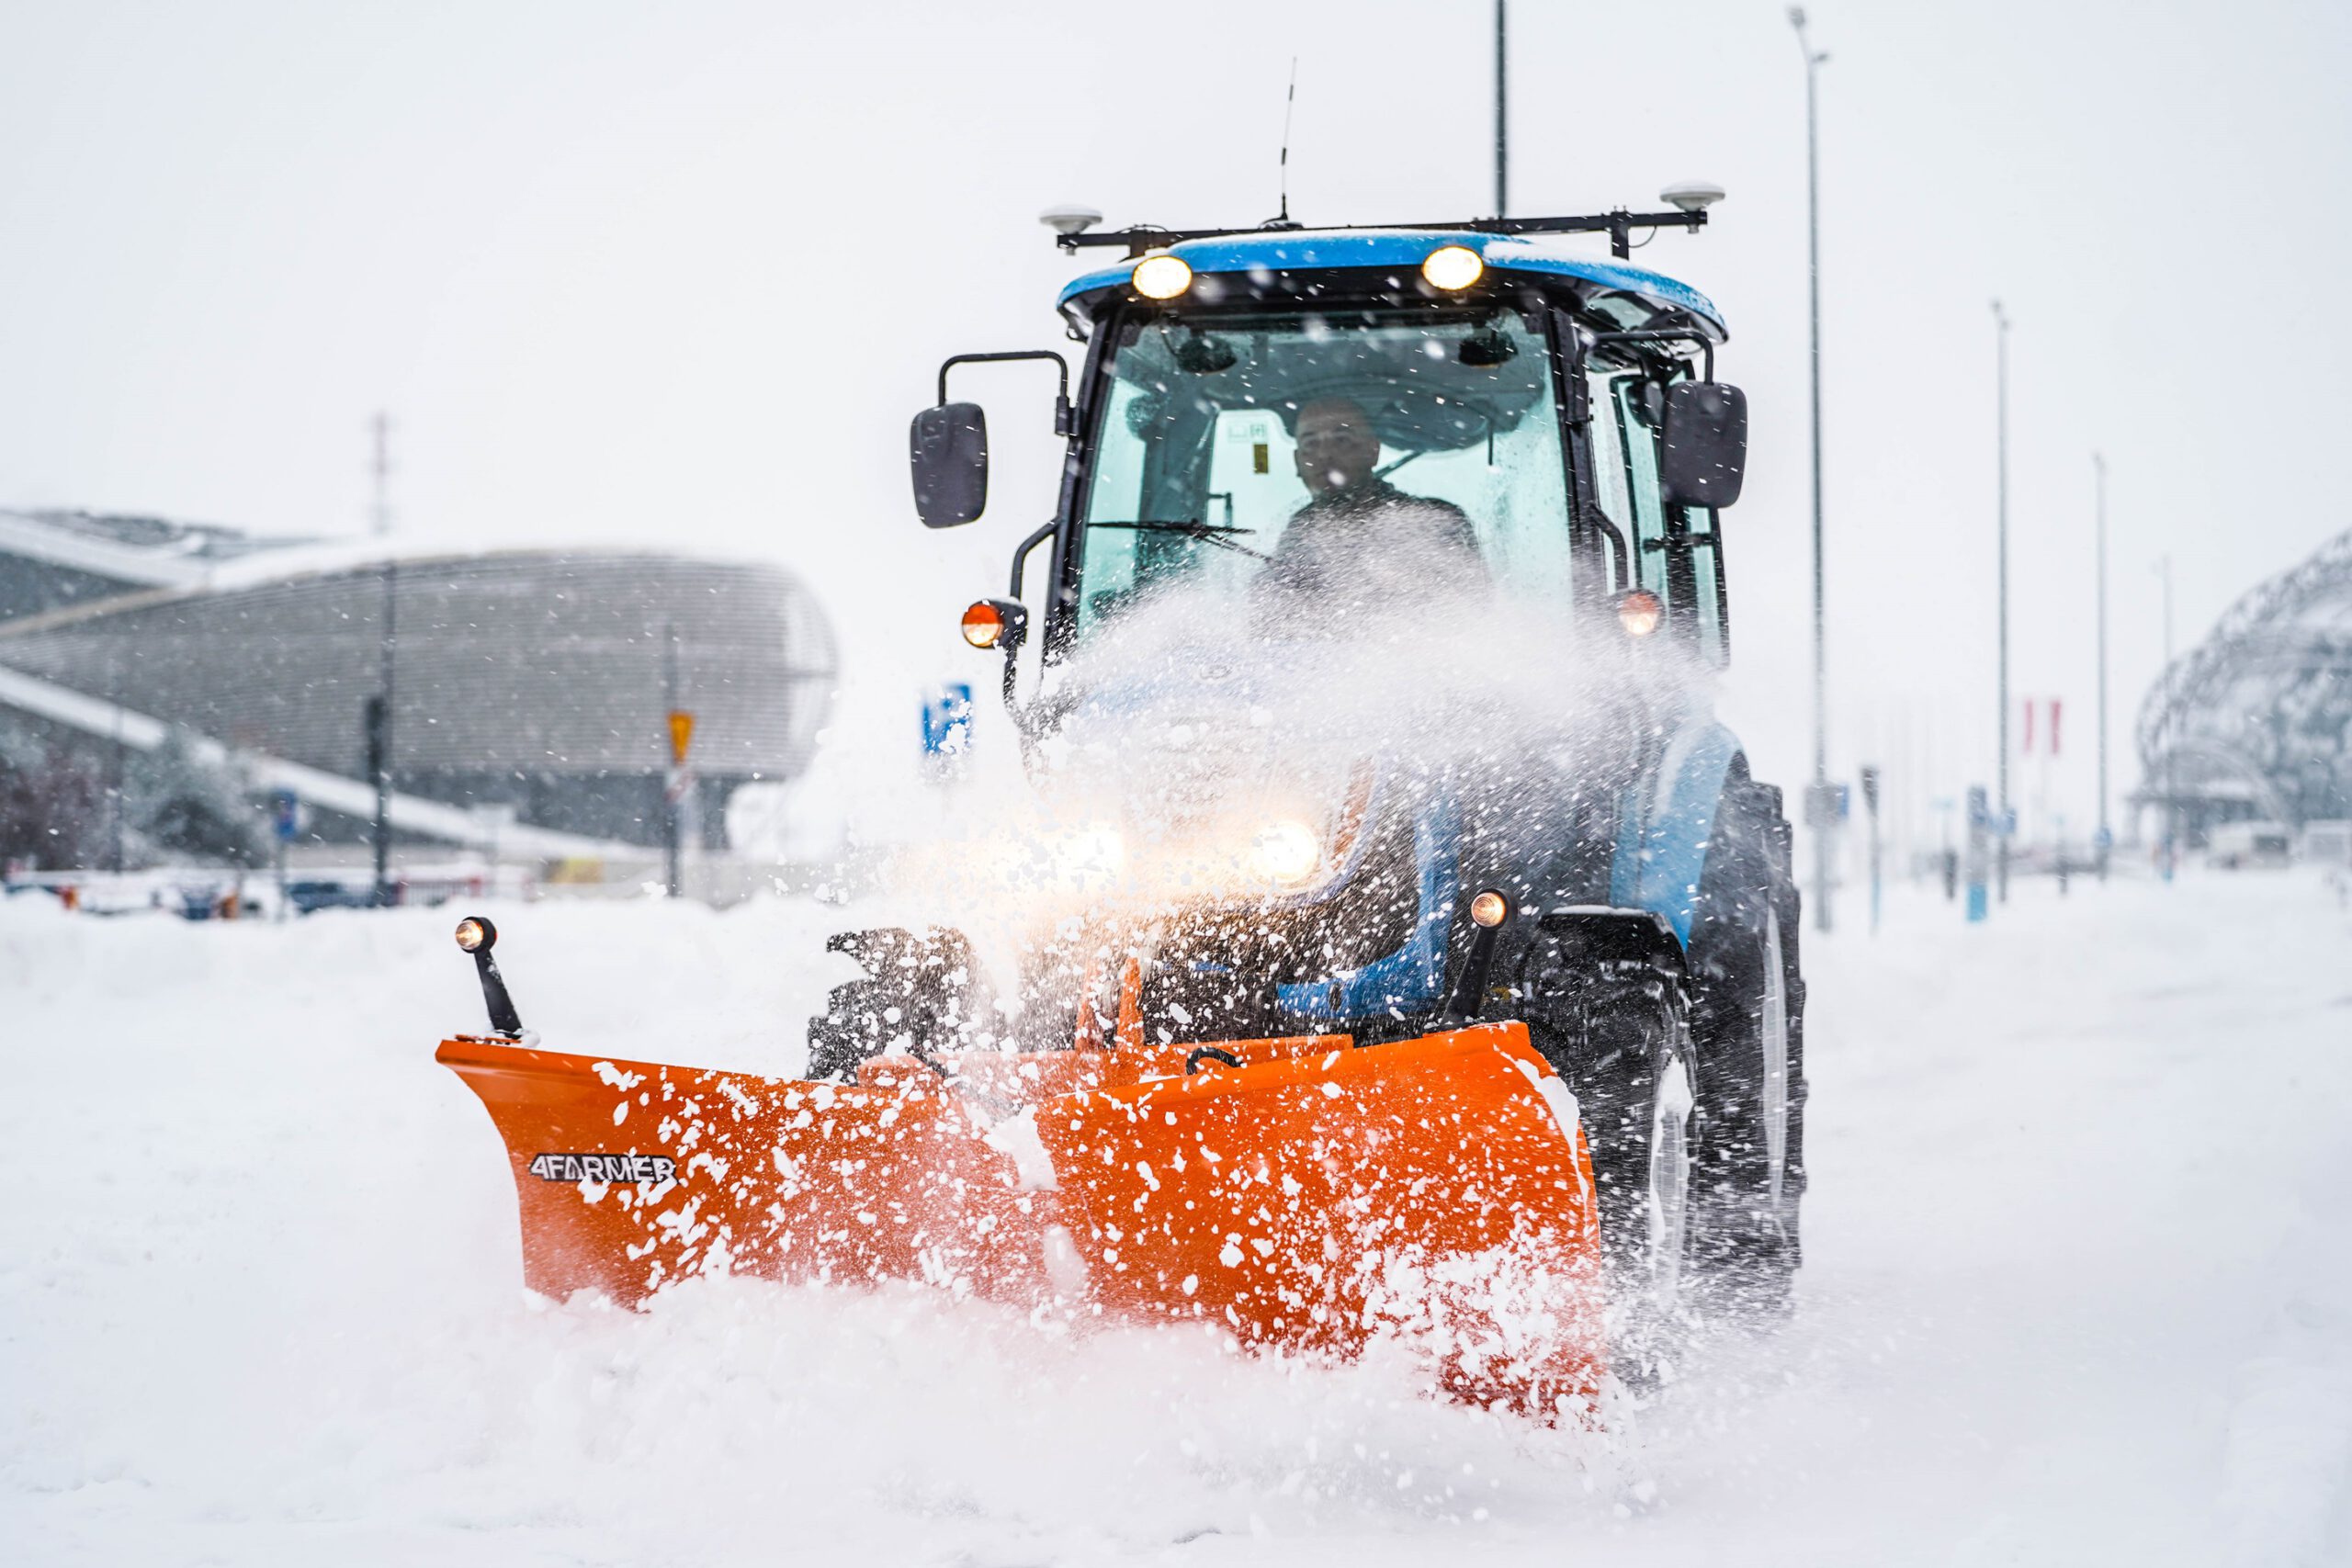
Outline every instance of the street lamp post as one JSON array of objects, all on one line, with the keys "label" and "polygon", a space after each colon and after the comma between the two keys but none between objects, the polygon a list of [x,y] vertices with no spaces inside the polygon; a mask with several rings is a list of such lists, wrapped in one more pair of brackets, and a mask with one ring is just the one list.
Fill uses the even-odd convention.
[{"label": "street lamp post", "polygon": [[1997,900],[2005,903],[2008,897],[2009,881],[2011,800],[2009,787],[2009,672],[2007,404],[2007,336],[2010,323],[1998,299],[1991,303],[1996,328],[1997,595],[1998,605],[1997,656],[1998,705],[1996,787],[1998,821],[1996,825],[1996,881]]},{"label": "street lamp post", "polygon": [[[392,780],[392,747],[395,698],[398,559],[388,549],[381,571],[382,592],[379,617],[379,691],[367,701],[365,714],[368,762],[375,793],[372,839],[375,904],[379,908],[392,903],[393,891],[389,870],[390,835],[390,808]],[[390,532],[389,417],[380,412],[373,419],[371,530],[379,538]]]},{"label": "street lamp post", "polygon": [[2098,657],[2098,740],[2097,756],[2098,811],[2097,873],[2102,880],[2106,877],[2112,840],[2109,810],[2108,604],[2107,525],[2106,490],[2107,466],[2102,453],[2093,452],[2096,483],[2097,615]]},{"label": "street lamp post", "polygon": [[375,905],[381,908],[393,902],[393,891],[389,870],[389,853],[390,839],[390,808],[392,777],[392,731],[395,694],[397,561],[387,558],[380,570],[381,604],[379,613],[379,691],[366,700],[366,734],[368,762],[375,795],[372,839]]},{"label": "street lamp post", "polygon": [[2161,852],[2161,876],[2166,883],[2174,879],[2177,863],[2177,766],[2178,717],[2174,700],[2173,584],[2171,558],[2168,552],[2160,558],[2159,571],[2162,582],[2162,607],[2164,647],[2164,728],[2165,765]]},{"label": "street lamp post", "polygon": [[1508,145],[1506,15],[1507,0],[1495,0],[1495,213],[1498,218],[1508,216]]},{"label": "street lamp post", "polygon": [[1811,46],[1804,7],[1792,6],[1787,15],[1797,35],[1805,65],[1808,212],[1808,283],[1810,317],[1812,533],[1813,777],[1806,815],[1813,832],[1815,854],[1815,910],[1816,930],[1826,932],[1831,929],[1831,847],[1832,816],[1826,775],[1823,461],[1816,82],[1818,66],[1829,58]]}]

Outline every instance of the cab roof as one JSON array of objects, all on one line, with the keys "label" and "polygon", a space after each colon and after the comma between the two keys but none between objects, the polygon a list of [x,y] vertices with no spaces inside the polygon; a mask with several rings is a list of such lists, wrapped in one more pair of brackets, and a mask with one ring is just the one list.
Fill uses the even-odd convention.
[{"label": "cab roof", "polygon": [[[1370,230],[1318,231],[1284,229],[1179,241],[1166,248],[1199,275],[1348,269],[1417,270],[1429,253],[1443,245],[1463,245],[1478,253],[1489,269],[1574,279],[1594,285],[1600,290],[1633,297],[1655,310],[1684,311],[1703,324],[1718,343],[1729,335],[1719,310],[1705,295],[1672,277],[1621,261],[1569,253],[1542,240],[1463,230]],[[1132,259],[1082,275],[1063,288],[1057,305],[1082,324],[1091,321],[1095,296],[1125,285],[1135,264]]]}]

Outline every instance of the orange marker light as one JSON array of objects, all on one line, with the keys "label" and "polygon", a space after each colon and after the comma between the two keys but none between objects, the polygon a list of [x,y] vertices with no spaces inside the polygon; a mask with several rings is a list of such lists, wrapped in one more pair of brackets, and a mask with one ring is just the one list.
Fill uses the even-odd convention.
[{"label": "orange marker light", "polygon": [[960,627],[965,640],[975,649],[988,649],[999,646],[1006,626],[1006,618],[996,606],[985,600],[972,604],[962,615]]},{"label": "orange marker light", "polygon": [[1649,591],[1636,589],[1624,594],[1619,601],[1618,613],[1621,624],[1628,636],[1636,638],[1645,638],[1657,630],[1662,619],[1663,606],[1657,596]]}]

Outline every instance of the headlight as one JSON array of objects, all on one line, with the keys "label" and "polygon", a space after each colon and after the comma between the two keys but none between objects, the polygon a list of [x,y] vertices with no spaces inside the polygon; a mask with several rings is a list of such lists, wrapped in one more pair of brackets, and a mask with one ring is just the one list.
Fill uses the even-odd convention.
[{"label": "headlight", "polygon": [[1294,818],[1277,818],[1262,824],[1253,835],[1249,852],[1250,869],[1265,880],[1280,885],[1296,885],[1312,877],[1322,860],[1320,836],[1310,825]]},{"label": "headlight", "polygon": [[1054,885],[1066,891],[1102,892],[1118,884],[1125,868],[1125,845],[1120,831],[1109,826],[1094,825],[1073,830],[1054,842],[1050,854]]}]

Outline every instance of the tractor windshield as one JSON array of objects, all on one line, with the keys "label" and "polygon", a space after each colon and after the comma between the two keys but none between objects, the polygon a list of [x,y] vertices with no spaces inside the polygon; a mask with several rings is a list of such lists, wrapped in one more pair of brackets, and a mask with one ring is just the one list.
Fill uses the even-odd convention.
[{"label": "tractor windshield", "polygon": [[1566,608],[1571,567],[1568,496],[1545,340],[1540,323],[1510,308],[1449,310],[1408,308],[1172,312],[1126,321],[1111,354],[1081,519],[1078,627],[1083,637],[1174,591],[1231,598],[1258,636],[1291,637],[1433,595],[1500,593]]}]

